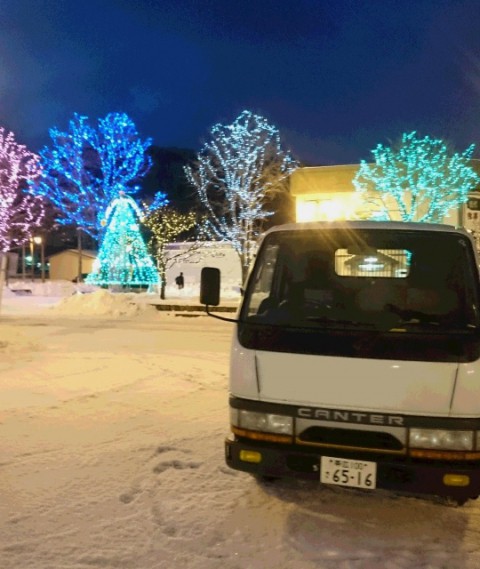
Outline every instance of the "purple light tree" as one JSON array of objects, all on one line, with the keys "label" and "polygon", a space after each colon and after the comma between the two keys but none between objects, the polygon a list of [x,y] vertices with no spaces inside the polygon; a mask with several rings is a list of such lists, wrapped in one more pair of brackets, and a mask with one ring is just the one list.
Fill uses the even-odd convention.
[{"label": "purple light tree", "polygon": [[44,216],[43,198],[30,194],[28,184],[40,175],[39,157],[30,151],[23,145],[16,143],[13,132],[8,132],[0,126],[0,252],[5,253],[13,247],[25,244],[32,235],[35,229],[41,226]]}]

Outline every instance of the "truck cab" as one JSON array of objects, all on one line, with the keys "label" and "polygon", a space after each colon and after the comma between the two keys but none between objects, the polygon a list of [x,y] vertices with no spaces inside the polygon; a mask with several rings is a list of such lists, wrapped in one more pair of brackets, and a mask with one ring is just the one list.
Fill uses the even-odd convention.
[{"label": "truck cab", "polygon": [[[279,226],[264,234],[248,279],[235,324],[230,363],[230,435],[225,441],[226,461],[229,466],[265,478],[295,477],[316,480],[320,483],[373,490],[380,488],[409,493],[442,495],[461,503],[480,495],[480,298],[479,273],[474,243],[468,233],[446,225],[387,222],[322,222]],[[219,279],[215,269],[204,269],[201,299],[206,305],[218,303]]]}]

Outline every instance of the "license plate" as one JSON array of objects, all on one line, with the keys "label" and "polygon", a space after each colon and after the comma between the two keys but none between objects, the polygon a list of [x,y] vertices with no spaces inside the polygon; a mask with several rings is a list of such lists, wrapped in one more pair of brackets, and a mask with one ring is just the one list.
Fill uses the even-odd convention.
[{"label": "license plate", "polygon": [[353,460],[323,456],[321,457],[320,480],[322,483],[359,488],[372,489],[376,488],[376,462]]}]

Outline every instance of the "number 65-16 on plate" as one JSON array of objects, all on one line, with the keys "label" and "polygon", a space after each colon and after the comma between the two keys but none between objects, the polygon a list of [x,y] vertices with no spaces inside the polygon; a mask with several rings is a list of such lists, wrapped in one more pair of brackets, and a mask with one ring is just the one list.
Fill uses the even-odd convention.
[{"label": "number 65-16 on plate", "polygon": [[320,481],[323,483],[357,488],[372,489],[376,488],[376,474],[377,468],[376,462],[355,460],[323,456],[322,455],[320,469]]}]

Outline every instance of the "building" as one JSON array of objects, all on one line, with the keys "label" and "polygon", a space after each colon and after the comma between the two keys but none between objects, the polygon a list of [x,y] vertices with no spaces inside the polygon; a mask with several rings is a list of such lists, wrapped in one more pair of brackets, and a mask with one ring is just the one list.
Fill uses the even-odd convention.
[{"label": "building", "polygon": [[355,209],[357,202],[355,191],[352,181],[359,167],[359,164],[349,165],[321,166],[299,168],[293,172],[290,178],[290,192],[295,201],[295,212],[297,221],[331,220],[342,218],[351,218]]},{"label": "building", "polygon": [[[71,281],[78,277],[79,267],[79,254],[77,249],[67,249],[51,255],[49,258],[49,276],[51,280],[66,280]],[[88,250],[82,250],[82,274],[87,274],[91,272],[93,263],[96,257],[96,252]]]},{"label": "building", "polygon": [[171,243],[166,246],[166,255],[168,259],[166,277],[167,285],[172,285],[181,271],[184,275],[185,287],[191,285],[198,286],[202,268],[207,266],[217,268],[221,270],[222,292],[237,292],[241,283],[241,267],[238,255],[230,244],[222,242],[213,242],[207,241],[192,249],[192,242],[183,242]]},{"label": "building", "polygon": [[[290,192],[295,201],[296,221],[316,221],[323,220],[368,218],[372,212],[366,204],[362,202],[353,184],[353,180],[360,166],[359,164],[309,167],[300,168],[293,172],[290,178]],[[480,233],[480,193],[472,192],[472,199],[462,207],[451,210],[443,222],[455,226],[462,226],[471,231]],[[387,205],[394,219],[400,219],[396,209],[395,201],[387,199]],[[474,159],[471,166],[480,174],[480,160]]]}]

